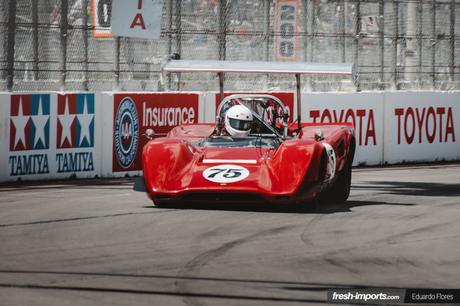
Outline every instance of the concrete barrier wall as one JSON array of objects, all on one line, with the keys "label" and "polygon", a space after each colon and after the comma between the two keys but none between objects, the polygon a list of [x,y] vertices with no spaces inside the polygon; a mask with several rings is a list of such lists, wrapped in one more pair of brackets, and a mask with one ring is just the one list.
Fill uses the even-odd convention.
[{"label": "concrete barrier wall", "polygon": [[[148,127],[152,127],[158,135],[163,135],[174,126],[184,123],[214,122],[218,96],[216,92],[195,93],[129,93],[123,92],[77,93],[42,92],[38,93],[0,93],[0,181],[5,181],[80,177],[137,175],[141,173],[140,155],[142,147],[146,141],[142,135]],[[460,92],[373,92],[369,93],[302,93],[302,117],[304,122],[354,122],[357,147],[355,165],[373,165],[423,161],[460,160]],[[290,108],[294,117],[297,112],[295,94],[287,92],[272,93],[283,99]]]}]

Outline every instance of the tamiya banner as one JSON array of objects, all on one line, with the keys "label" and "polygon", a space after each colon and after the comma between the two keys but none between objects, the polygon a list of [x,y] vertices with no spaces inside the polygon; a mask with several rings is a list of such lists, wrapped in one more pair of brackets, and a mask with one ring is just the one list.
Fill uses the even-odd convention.
[{"label": "tamiya banner", "polygon": [[298,45],[297,37],[299,18],[299,0],[277,0],[275,8],[276,15],[275,18],[275,39],[274,44],[275,56],[275,60],[280,61],[295,61],[297,58],[297,43]]},{"label": "tamiya banner", "polygon": [[93,27],[93,37],[112,37],[111,30],[111,26],[112,4],[112,0],[92,0],[92,5]]},{"label": "tamiya banner", "polygon": [[381,164],[383,160],[383,130],[384,126],[383,119],[383,97],[382,93],[349,93],[345,94],[327,93],[319,94],[302,94],[302,121],[314,123],[333,123],[348,122],[353,124],[355,130],[356,148],[355,164],[372,165]]},{"label": "tamiya banner", "polygon": [[112,168],[114,172],[127,171],[136,171],[141,170],[141,155],[143,146],[146,144],[147,140],[143,135],[148,128],[153,129],[157,137],[166,135],[173,127],[184,124],[189,124],[198,123],[199,109],[199,94],[154,93],[138,94],[123,93],[114,95],[113,133],[113,163]]},{"label": "tamiya banner", "polygon": [[7,104],[6,111],[8,117],[6,131],[8,142],[6,157],[6,171],[4,179],[13,180],[20,178],[61,178],[73,176],[86,177],[94,176],[98,172],[95,151],[96,110],[94,94],[56,94],[39,93],[35,94],[14,94],[7,96],[9,100],[1,102]]}]

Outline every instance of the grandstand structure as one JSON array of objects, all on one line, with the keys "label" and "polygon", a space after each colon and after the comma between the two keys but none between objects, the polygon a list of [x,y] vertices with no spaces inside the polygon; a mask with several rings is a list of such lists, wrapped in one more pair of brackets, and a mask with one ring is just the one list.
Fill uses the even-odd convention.
[{"label": "grandstand structure", "polygon": [[[0,4],[0,91],[59,91],[157,91],[186,90],[201,91],[216,90],[215,75],[161,74],[161,66],[171,53],[177,53],[183,59],[266,61],[286,60],[277,58],[277,42],[282,38],[288,38],[295,42],[289,62],[354,63],[357,74],[356,79],[338,76],[305,76],[303,91],[432,90],[460,90],[460,0],[293,0],[295,25],[292,33],[279,28],[280,8],[278,0],[165,0],[163,6],[161,39],[151,40],[96,35],[110,20],[111,0],[2,0]],[[281,75],[226,75],[227,90],[284,90],[293,88],[294,79]],[[101,7],[99,15],[95,16],[95,7]]]}]

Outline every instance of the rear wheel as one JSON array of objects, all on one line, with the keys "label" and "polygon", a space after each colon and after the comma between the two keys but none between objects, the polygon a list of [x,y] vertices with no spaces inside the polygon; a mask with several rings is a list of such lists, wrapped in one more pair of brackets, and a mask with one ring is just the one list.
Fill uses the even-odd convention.
[{"label": "rear wheel", "polygon": [[343,170],[338,176],[335,182],[330,189],[326,192],[327,196],[327,200],[334,203],[341,203],[345,202],[348,198],[350,193],[351,188],[351,184],[352,172],[351,163],[347,163],[346,167]]}]

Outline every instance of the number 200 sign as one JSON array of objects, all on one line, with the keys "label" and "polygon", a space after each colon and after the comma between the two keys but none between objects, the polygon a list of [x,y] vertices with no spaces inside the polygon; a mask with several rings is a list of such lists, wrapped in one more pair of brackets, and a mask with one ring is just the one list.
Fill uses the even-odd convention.
[{"label": "number 200 sign", "polygon": [[297,39],[296,35],[298,23],[299,15],[298,11],[299,7],[299,0],[277,0],[276,4],[275,43],[275,60],[280,61],[294,61],[297,57]]}]

